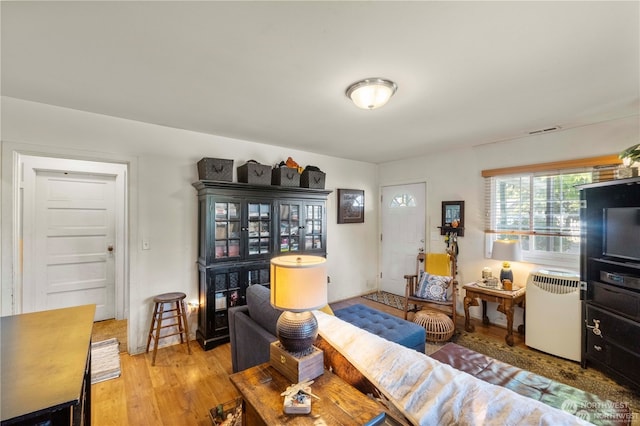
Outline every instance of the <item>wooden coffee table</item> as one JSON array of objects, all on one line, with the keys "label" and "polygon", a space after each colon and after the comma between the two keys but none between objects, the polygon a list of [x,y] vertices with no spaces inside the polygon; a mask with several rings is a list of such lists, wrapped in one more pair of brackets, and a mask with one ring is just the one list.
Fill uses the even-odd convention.
[{"label": "wooden coffee table", "polygon": [[291,383],[280,373],[267,363],[265,363],[234,374],[229,377],[231,381],[241,394],[243,399],[243,425],[274,425],[278,424],[297,425],[312,425],[316,424],[337,425],[354,425],[379,424],[376,422],[370,423],[373,419],[382,418],[387,415],[383,406],[360,392],[340,378],[327,370],[320,376],[315,379],[310,389],[321,399],[312,399],[311,413],[306,415],[291,415],[283,413],[283,398],[281,394]]},{"label": "wooden coffee table", "polygon": [[[525,298],[526,288],[524,287],[512,291],[482,286],[475,282],[462,286],[467,291],[464,300],[465,322],[465,330],[468,332],[475,332],[475,326],[471,324],[469,312],[469,306],[479,306],[477,299],[482,300],[482,311],[483,324],[488,325],[489,321],[486,312],[486,302],[492,302],[498,303],[497,311],[504,313],[507,318],[507,334],[505,338],[506,343],[510,346],[514,345],[513,330],[513,315],[515,306],[519,306],[525,309]],[[524,323],[517,328],[519,333],[524,334],[525,328]]]}]

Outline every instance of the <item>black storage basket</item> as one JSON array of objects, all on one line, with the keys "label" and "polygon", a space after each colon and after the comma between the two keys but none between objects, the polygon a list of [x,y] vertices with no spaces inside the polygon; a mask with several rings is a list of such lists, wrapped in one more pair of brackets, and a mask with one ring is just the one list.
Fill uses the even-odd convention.
[{"label": "black storage basket", "polygon": [[297,170],[297,169],[285,167],[278,167],[272,169],[272,176],[271,181],[272,185],[284,186],[291,187],[300,187],[300,175]]},{"label": "black storage basket", "polygon": [[253,162],[249,162],[237,168],[238,182],[259,185],[271,185],[271,166]]},{"label": "black storage basket", "polygon": [[305,188],[320,189],[325,189],[325,178],[326,174],[324,172],[311,170],[304,170],[301,175],[300,182],[300,186]]},{"label": "black storage basket", "polygon": [[233,160],[213,158],[203,158],[197,163],[199,179],[202,180],[210,180],[231,182],[233,178]]}]

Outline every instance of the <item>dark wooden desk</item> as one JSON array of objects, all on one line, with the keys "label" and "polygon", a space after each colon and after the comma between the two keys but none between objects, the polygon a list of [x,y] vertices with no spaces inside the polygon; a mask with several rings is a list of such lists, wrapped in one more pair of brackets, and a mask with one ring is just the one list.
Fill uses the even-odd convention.
[{"label": "dark wooden desk", "polygon": [[1,318],[1,392],[1,406],[0,417],[2,425],[27,424],[49,421],[54,425],[90,425],[91,420],[90,405],[90,358],[91,336],[95,311],[95,304],[76,307],[10,316]]},{"label": "dark wooden desk", "polygon": [[[485,325],[489,324],[489,320],[486,314],[486,302],[492,302],[498,303],[497,311],[504,313],[507,318],[507,334],[505,338],[506,343],[510,346],[514,345],[513,330],[513,315],[515,306],[525,307],[525,298],[526,286],[513,291],[502,290],[481,286],[474,282],[463,286],[466,291],[464,300],[465,322],[465,330],[469,332],[475,331],[475,326],[471,324],[469,312],[469,306],[479,306],[477,299],[482,300],[482,311],[483,322]],[[524,324],[518,327],[518,331],[524,335]]]},{"label": "dark wooden desk", "polygon": [[386,411],[384,407],[355,389],[340,378],[327,370],[320,376],[315,379],[311,387],[313,393],[319,396],[320,400],[312,399],[311,413],[307,415],[291,415],[283,413],[283,398],[280,394],[291,384],[285,377],[267,363],[234,374],[230,376],[231,381],[243,396],[243,425],[274,425],[278,424],[297,425],[312,425],[316,424],[337,425],[365,425]]}]

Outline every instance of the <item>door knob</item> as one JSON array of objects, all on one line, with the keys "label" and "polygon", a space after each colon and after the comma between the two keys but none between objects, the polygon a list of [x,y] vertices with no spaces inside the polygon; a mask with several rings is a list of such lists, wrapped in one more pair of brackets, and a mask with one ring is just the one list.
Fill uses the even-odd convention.
[{"label": "door knob", "polygon": [[107,249],[109,252],[113,252],[114,248],[112,244],[109,244],[107,248]]}]

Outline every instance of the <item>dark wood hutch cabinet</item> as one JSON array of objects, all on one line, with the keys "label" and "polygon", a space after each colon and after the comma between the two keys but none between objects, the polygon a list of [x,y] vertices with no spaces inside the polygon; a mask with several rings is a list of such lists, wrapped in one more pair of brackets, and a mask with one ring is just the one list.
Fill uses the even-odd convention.
[{"label": "dark wood hutch cabinet", "polygon": [[211,181],[198,181],[193,184],[197,191],[198,199],[198,240],[199,302],[197,340],[205,350],[229,341],[228,318],[227,311],[229,307],[244,305],[246,301],[246,288],[251,285],[270,285],[270,259],[275,256],[298,253],[326,256],[326,200],[331,191],[327,190],[277,186],[261,186],[242,183]]},{"label": "dark wood hutch cabinet", "polygon": [[584,185],[580,188],[582,205],[581,214],[582,233],[581,246],[581,278],[584,286],[581,292],[583,311],[582,367],[590,365],[606,373],[618,381],[640,389],[640,291],[640,178],[630,178]]}]

